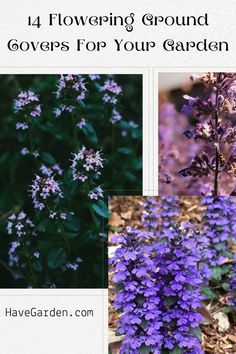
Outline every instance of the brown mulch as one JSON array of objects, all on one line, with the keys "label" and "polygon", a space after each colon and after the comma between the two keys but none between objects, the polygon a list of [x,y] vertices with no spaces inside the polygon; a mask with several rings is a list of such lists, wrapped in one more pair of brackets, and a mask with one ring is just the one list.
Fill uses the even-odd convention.
[{"label": "brown mulch", "polygon": [[[110,200],[109,209],[110,213],[109,222],[109,239],[114,234],[123,230],[127,226],[136,226],[140,225],[140,215],[142,203],[145,197],[123,196],[121,197],[112,197]],[[231,327],[226,331],[222,333],[218,331],[218,320],[212,320],[210,324],[208,320],[207,323],[201,326],[202,332],[204,353],[209,354],[236,354],[236,326],[231,323]],[[198,197],[180,197],[181,209],[180,221],[200,222],[202,209]],[[118,316],[112,305],[115,295],[112,283],[110,278],[109,285],[109,344],[113,354],[119,354],[120,343],[120,337],[115,337],[116,323]],[[217,305],[208,304],[207,308],[210,314],[222,311],[226,303],[226,299],[222,297]]]}]

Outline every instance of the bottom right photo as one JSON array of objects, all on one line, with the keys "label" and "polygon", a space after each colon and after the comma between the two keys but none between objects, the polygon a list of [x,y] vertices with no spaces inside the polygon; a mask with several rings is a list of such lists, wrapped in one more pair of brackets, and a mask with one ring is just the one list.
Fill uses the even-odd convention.
[{"label": "bottom right photo", "polygon": [[236,198],[227,196],[183,197],[168,196],[156,197],[117,196],[109,198],[109,354],[229,354],[236,353]]}]

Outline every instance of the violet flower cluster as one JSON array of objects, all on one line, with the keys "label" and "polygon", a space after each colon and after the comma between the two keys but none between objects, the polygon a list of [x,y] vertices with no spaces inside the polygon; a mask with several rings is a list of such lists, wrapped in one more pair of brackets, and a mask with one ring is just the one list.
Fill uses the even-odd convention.
[{"label": "violet flower cluster", "polygon": [[101,151],[95,151],[92,149],[87,149],[84,145],[78,153],[74,153],[71,166],[72,172],[73,181],[79,181],[83,183],[87,183],[90,190],[88,192],[88,198],[97,200],[103,197],[103,191],[101,187],[96,185],[97,181],[101,174],[101,170],[103,167],[103,160],[101,156]]},{"label": "violet flower cluster", "polygon": [[178,350],[182,353],[189,354],[198,354],[203,353],[199,339],[199,323],[203,319],[196,309],[201,306],[202,295],[200,286],[202,281],[201,273],[198,269],[198,264],[200,260],[200,251],[194,233],[188,233],[182,228],[175,227],[157,235],[146,231],[134,230],[127,228],[126,233],[114,237],[113,243],[119,243],[110,262],[117,293],[114,305],[122,314],[118,322],[118,334],[125,334],[120,353],[125,354],[142,352],[160,354],[164,351]]},{"label": "violet flower cluster", "polygon": [[235,146],[236,140],[236,129],[233,122],[232,117],[235,113],[236,99],[236,73],[224,73],[215,72],[203,74],[199,76],[195,75],[191,77],[193,81],[198,81],[203,83],[208,93],[208,98],[184,96],[188,103],[183,107],[183,111],[186,115],[194,117],[199,121],[194,129],[189,130],[184,133],[188,138],[193,138],[197,141],[201,141],[207,145],[205,149],[196,154],[187,168],[182,169],[179,173],[186,178],[188,176],[200,178],[205,177],[213,178],[210,193],[216,196],[225,194],[225,192],[220,184],[220,177],[225,174],[232,177],[235,185],[236,170],[235,166],[236,162]]},{"label": "violet flower cluster", "polygon": [[159,203],[156,197],[146,197],[142,205],[142,211],[141,220],[142,226],[150,231],[156,232],[155,231],[158,227],[160,223],[159,217],[159,213],[158,209],[159,207]]},{"label": "violet flower cluster", "polygon": [[[22,91],[20,92],[15,100],[14,105],[15,111],[23,113],[27,118],[29,116],[34,117],[40,117],[41,113],[41,106],[39,103],[39,96],[37,95],[32,91],[28,90],[29,91]],[[28,127],[26,123],[17,123],[17,129],[27,129]]]},{"label": "violet flower cluster", "polygon": [[100,88],[100,90],[103,94],[103,100],[106,104],[110,104],[112,107],[112,111],[110,119],[109,119],[112,124],[115,124],[121,121],[122,117],[116,107],[117,103],[118,103],[119,97],[122,93],[122,88],[116,83],[114,79],[109,79],[105,81],[105,83]]},{"label": "violet flower cluster", "polygon": [[206,246],[205,251],[205,258],[210,265],[214,267],[223,263],[226,257],[229,257],[230,253],[229,242],[233,240],[235,236],[234,235],[235,224],[234,221],[235,216],[236,208],[235,204],[231,201],[230,197],[225,196],[220,196],[216,197],[203,197],[201,200],[201,204],[205,207],[203,217],[204,236],[205,236],[207,248]]},{"label": "violet flower cluster", "polygon": [[63,196],[59,183],[54,179],[54,176],[42,177],[36,174],[35,178],[32,183],[30,191],[33,203],[35,209],[39,209],[40,211],[46,208],[46,206],[53,203],[54,204],[57,202],[58,198],[62,198]]},{"label": "violet flower cluster", "polygon": [[[10,237],[15,240],[10,242],[10,247],[8,253],[9,260],[8,262],[10,267],[17,266],[24,266],[24,261],[22,261],[22,257],[19,256],[20,252],[18,251],[30,246],[34,237],[37,236],[34,223],[32,221],[27,215],[24,211],[19,211],[21,212],[11,214],[8,219],[7,224],[7,232]],[[27,256],[24,251],[25,256]]]},{"label": "violet flower cluster", "polygon": [[169,229],[172,225],[176,223],[177,216],[179,215],[179,197],[175,196],[164,196],[159,198],[160,202],[160,215],[159,215],[161,222],[161,231],[164,232]]}]

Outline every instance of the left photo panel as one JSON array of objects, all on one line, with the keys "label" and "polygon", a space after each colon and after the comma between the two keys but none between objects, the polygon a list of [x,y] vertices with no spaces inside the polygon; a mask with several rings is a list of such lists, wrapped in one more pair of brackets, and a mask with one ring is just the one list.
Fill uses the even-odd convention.
[{"label": "left photo panel", "polygon": [[84,75],[73,74],[53,75],[1,75],[0,86],[1,97],[0,120],[1,127],[0,136],[0,269],[1,273],[0,288],[107,288],[107,195],[142,195],[142,75],[136,74],[108,74],[97,74]]}]

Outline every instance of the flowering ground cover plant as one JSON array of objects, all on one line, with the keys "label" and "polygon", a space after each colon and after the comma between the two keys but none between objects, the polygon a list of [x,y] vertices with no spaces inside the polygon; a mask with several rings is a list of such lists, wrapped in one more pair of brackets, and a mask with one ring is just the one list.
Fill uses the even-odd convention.
[{"label": "flowering ground cover plant", "polygon": [[[185,158],[179,161],[179,169],[172,170],[168,165],[162,167],[160,175],[160,179],[161,183],[172,183],[172,179],[176,179],[175,183],[176,194],[187,192],[190,195],[227,195],[234,195],[235,191],[235,162],[236,158],[235,151],[236,136],[235,119],[236,113],[235,109],[236,95],[236,74],[228,72],[209,72],[204,74],[190,76],[191,80],[196,84],[191,91],[192,95],[179,93],[174,100],[176,105],[182,112],[182,121],[185,117],[186,129],[181,132],[185,136],[186,142],[191,148],[185,154]],[[171,146],[172,156],[169,155],[169,159],[177,159],[174,155],[174,150],[178,155],[178,142],[168,140],[169,133],[161,135],[161,154]],[[165,113],[163,110],[164,105],[160,104],[160,114],[161,120],[167,120],[171,113]],[[175,130],[176,124],[172,118],[172,128],[169,124],[169,129]],[[178,173],[185,180],[183,183],[178,176]],[[179,105],[183,98],[186,103]],[[172,115],[179,115],[173,110]],[[160,188],[165,191],[165,185]],[[189,185],[192,191],[187,191]],[[184,166],[184,160],[188,164]],[[184,139],[179,136],[179,140]]]},{"label": "flowering ground cover plant", "polygon": [[107,263],[106,246],[107,193],[141,192],[142,188],[141,114],[142,110],[141,104],[142,80],[140,75],[66,75],[2,75],[0,89],[3,99],[1,110],[1,132],[0,136],[1,148],[0,164],[1,178],[0,209],[0,266],[2,275],[0,283],[0,287],[72,287],[76,288],[93,287],[106,287],[107,280],[106,267]]},{"label": "flowering ground cover plant", "polygon": [[[117,321],[113,325],[116,329],[116,334],[122,338],[119,354],[143,353],[150,354],[174,354],[178,353],[191,354],[204,353],[201,330],[204,332],[204,346],[206,339],[205,328],[212,327],[215,312],[223,313],[231,321],[232,329],[236,322],[235,291],[235,214],[236,202],[233,197],[215,197],[193,198],[183,198],[169,197],[144,197],[139,200],[140,208],[138,217],[136,203],[133,212],[137,219],[136,226],[127,226],[132,218],[128,218],[128,212],[121,212],[120,216],[127,220],[126,227],[119,234],[115,228],[111,239],[110,274],[112,283],[110,287],[114,292],[114,297],[112,305],[117,313]],[[115,199],[118,208],[122,209],[123,198],[119,197]],[[186,212],[186,205],[191,205],[191,216],[187,217]],[[224,304],[223,309],[217,311],[219,301]],[[228,345],[233,350],[228,353],[234,353],[236,345]],[[121,220],[116,216],[117,223],[121,226]],[[195,219],[192,209],[198,215]],[[110,350],[113,354],[113,345]],[[111,197],[110,208],[113,201]],[[131,201],[129,197],[129,209]]]}]

